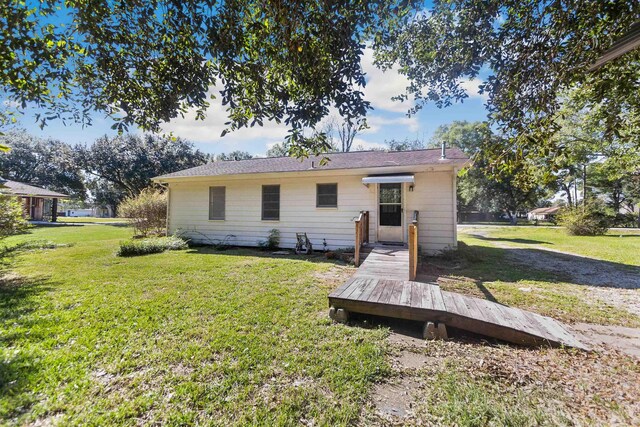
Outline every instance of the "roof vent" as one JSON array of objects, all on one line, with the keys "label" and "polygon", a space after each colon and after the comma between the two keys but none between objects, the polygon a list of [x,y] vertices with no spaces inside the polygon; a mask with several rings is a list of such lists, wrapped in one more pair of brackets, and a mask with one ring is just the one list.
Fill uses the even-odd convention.
[{"label": "roof vent", "polygon": [[312,161],[311,164],[311,169],[315,169],[315,161]]},{"label": "roof vent", "polygon": [[441,159],[446,159],[446,143],[444,142],[442,142],[441,149]]}]

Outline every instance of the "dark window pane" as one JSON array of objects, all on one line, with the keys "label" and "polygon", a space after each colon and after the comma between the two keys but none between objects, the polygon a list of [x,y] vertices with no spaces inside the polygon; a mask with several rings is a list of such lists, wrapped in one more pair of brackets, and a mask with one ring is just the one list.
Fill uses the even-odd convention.
[{"label": "dark window pane", "polygon": [[317,184],[317,207],[337,207],[337,184]]},{"label": "dark window pane", "polygon": [[262,187],[262,220],[279,220],[280,206],[280,185],[266,185]]},{"label": "dark window pane", "polygon": [[226,191],[225,187],[210,187],[209,200],[209,220],[225,220],[225,196]]},{"label": "dark window pane", "polygon": [[401,205],[397,204],[391,205],[380,205],[380,226],[402,226],[402,210]]}]

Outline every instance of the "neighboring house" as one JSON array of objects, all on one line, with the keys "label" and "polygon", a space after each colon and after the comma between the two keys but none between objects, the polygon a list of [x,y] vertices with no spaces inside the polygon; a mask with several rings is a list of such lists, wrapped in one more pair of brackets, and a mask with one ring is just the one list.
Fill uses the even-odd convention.
[{"label": "neighboring house", "polygon": [[294,248],[297,233],[305,231],[315,248],[335,249],[353,247],[355,238],[354,220],[361,211],[369,211],[369,242],[406,243],[408,227],[415,211],[419,212],[418,241],[424,252],[433,253],[457,246],[456,219],[456,179],[458,170],[469,163],[469,159],[458,149],[447,149],[444,158],[439,149],[387,152],[375,151],[325,154],[328,163],[321,165],[322,155],[302,160],[286,157],[217,162],[157,177],[152,180],[169,188],[168,232],[182,234],[196,241],[207,243],[222,241],[241,246],[254,246],[266,239],[272,229],[280,230],[281,247]]},{"label": "neighboring house", "polygon": [[95,216],[95,212],[94,209],[89,209],[80,208],[76,209],[66,209],[64,214],[68,217],[90,217]]},{"label": "neighboring house", "polygon": [[4,194],[13,195],[18,197],[22,200],[24,208],[23,210],[25,218],[34,221],[50,220],[54,223],[57,219],[58,199],[68,198],[68,195],[56,192],[16,181],[6,180],[1,179],[0,182],[1,185],[0,192]]},{"label": "neighboring house", "polygon": [[561,207],[545,207],[541,208],[537,208],[530,211],[527,216],[528,220],[551,221],[555,220],[556,215],[560,211]]}]

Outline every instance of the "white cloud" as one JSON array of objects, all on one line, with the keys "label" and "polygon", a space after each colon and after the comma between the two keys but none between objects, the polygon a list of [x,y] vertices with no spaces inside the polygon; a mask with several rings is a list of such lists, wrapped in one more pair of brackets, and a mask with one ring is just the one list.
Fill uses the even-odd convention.
[{"label": "white cloud", "polygon": [[368,128],[361,133],[377,133],[382,128],[386,126],[400,126],[405,128],[412,132],[417,132],[419,129],[419,122],[415,116],[410,117],[404,116],[388,118],[377,115],[372,115],[367,117]]},{"label": "white cloud", "polygon": [[374,65],[374,56],[372,48],[365,48],[362,59],[362,66],[367,75],[367,83],[363,91],[366,100],[371,102],[372,106],[376,109],[405,113],[414,105],[412,101],[394,101],[390,98],[404,93],[409,83],[408,79],[404,76],[398,73],[397,68],[393,68],[384,72]]},{"label": "white cloud", "polygon": [[[208,143],[219,143],[218,149],[230,150],[241,149],[247,141],[261,140],[275,143],[283,140],[288,132],[286,125],[273,122],[265,122],[263,126],[257,126],[239,129],[221,137],[221,133],[227,127],[228,115],[219,97],[212,101],[204,120],[196,120],[195,110],[190,109],[183,118],[179,117],[162,126],[163,131],[171,132],[175,135],[195,142]],[[363,91],[366,100],[370,101],[374,109],[400,113],[406,113],[414,104],[410,101],[400,102],[391,100],[392,97],[404,93],[409,81],[394,69],[383,72],[374,65],[373,49],[366,47],[362,59],[363,70],[367,73],[367,84]],[[377,132],[382,126],[396,125],[405,126],[413,132],[417,130],[419,126],[416,118],[401,117],[390,119],[375,115],[368,118],[370,129],[365,132],[371,134]],[[337,110],[333,107],[329,110],[338,117]],[[218,93],[219,88],[214,88],[211,93]]]},{"label": "white cloud", "polygon": [[478,78],[471,78],[473,79],[463,80],[459,81],[460,86],[464,89],[470,98],[476,98],[487,99],[488,97],[487,93],[481,94],[479,92],[479,86],[484,83],[483,81]]},{"label": "white cloud", "polygon": [[183,118],[179,117],[162,126],[164,132],[171,132],[175,135],[195,142],[214,143],[222,143],[228,149],[241,149],[244,142],[260,139],[272,141],[282,141],[286,135],[288,128],[283,123],[265,122],[263,126],[257,125],[253,127],[238,129],[221,137],[222,131],[227,128],[225,124],[229,119],[220,97],[210,101],[211,105],[206,112],[205,120],[196,120],[196,113],[194,109],[190,109]]}]

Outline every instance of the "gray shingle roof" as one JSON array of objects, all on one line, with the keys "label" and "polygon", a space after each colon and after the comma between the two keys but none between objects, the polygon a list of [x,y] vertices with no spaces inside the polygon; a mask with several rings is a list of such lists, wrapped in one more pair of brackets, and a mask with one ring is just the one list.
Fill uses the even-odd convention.
[{"label": "gray shingle roof", "polygon": [[536,208],[530,211],[529,213],[534,214],[553,214],[558,212],[561,208],[562,207],[543,207],[541,208]]},{"label": "gray shingle roof", "polygon": [[16,195],[17,196],[29,196],[51,198],[66,198],[68,195],[38,187],[15,181],[1,179],[0,184],[5,187],[0,188],[0,193]]},{"label": "gray shingle roof", "polygon": [[[159,180],[171,178],[232,175],[283,172],[301,172],[306,171],[352,169],[406,166],[431,165],[442,165],[463,166],[470,160],[462,151],[456,148],[447,148],[445,159],[441,159],[441,149],[433,149],[406,151],[362,151],[343,153],[330,153],[319,156],[312,156],[303,160],[290,157],[259,158],[247,160],[231,161],[219,161],[196,167],[156,177],[152,180]],[[323,157],[329,159],[327,164],[320,166],[320,162]]]}]

